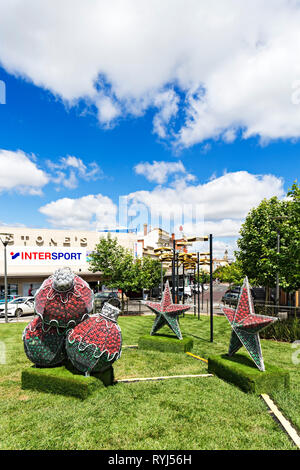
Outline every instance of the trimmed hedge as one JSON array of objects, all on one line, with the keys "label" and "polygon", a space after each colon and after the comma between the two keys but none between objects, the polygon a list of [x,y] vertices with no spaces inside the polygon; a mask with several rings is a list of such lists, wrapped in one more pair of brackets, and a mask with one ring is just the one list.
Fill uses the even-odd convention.
[{"label": "trimmed hedge", "polygon": [[49,393],[62,394],[68,396],[74,396],[83,399],[87,398],[90,395],[97,389],[113,384],[114,378],[112,366],[103,372],[87,377],[84,376],[68,366],[64,366],[48,368],[38,368],[33,366],[21,372],[22,374],[22,389],[31,389]]},{"label": "trimmed hedge", "polygon": [[237,386],[245,392],[259,394],[265,393],[270,394],[275,391],[280,390],[289,390],[289,373],[286,371],[270,364],[265,364],[265,373],[259,370],[248,357],[236,354],[232,358],[225,354],[220,356],[212,356],[208,358],[208,372],[214,374],[228,382]]},{"label": "trimmed hedge", "polygon": [[145,335],[140,337],[138,343],[138,348],[148,350],[157,350],[162,352],[179,353],[191,351],[193,347],[193,339],[189,337],[185,337],[181,340],[175,337],[163,335]]}]

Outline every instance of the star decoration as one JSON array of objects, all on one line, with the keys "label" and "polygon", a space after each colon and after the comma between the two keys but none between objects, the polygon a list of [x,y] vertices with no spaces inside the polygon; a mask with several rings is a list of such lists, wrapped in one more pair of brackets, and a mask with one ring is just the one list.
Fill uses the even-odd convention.
[{"label": "star decoration", "polygon": [[247,276],[243,284],[236,309],[228,308],[224,306],[220,307],[231,325],[232,329],[233,329],[230,342],[228,355],[231,356],[234,354],[244,345],[256,365],[261,371],[265,371],[264,361],[263,360],[259,335],[259,332],[277,320],[277,318],[263,315],[256,315],[254,312],[254,305]]},{"label": "star decoration", "polygon": [[165,325],[168,325],[177,337],[181,340],[182,336],[179,325],[178,320],[178,316],[182,313],[190,308],[190,306],[184,305],[174,304],[173,305],[168,280],[164,290],[162,301],[160,303],[148,301],[143,302],[157,315],[150,333],[150,335],[154,335],[157,331]]}]

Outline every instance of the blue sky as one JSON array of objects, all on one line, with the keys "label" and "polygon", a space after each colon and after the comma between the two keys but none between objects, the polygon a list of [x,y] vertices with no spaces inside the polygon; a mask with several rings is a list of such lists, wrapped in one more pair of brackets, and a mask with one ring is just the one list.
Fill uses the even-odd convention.
[{"label": "blue sky", "polygon": [[[43,9],[39,11],[42,20],[32,21],[40,7],[30,0],[13,7],[0,6],[0,17],[7,21],[0,34],[0,78],[6,87],[6,104],[0,104],[0,179],[1,223],[8,225],[21,224],[34,227],[97,229],[118,224],[118,196],[127,196],[132,215],[136,210],[135,224],[142,224],[143,214],[137,216],[141,205],[161,207],[162,217],[168,217],[168,210],[185,212],[184,204],[202,205],[202,220],[191,228],[192,216],[187,210],[183,231],[214,231],[220,255],[227,245],[232,249],[240,226],[247,212],[265,197],[283,196],[299,175],[300,104],[292,97],[293,90],[297,91],[298,67],[274,78],[274,72],[285,68],[274,57],[279,36],[285,46],[296,16],[300,14],[299,8],[284,1],[277,2],[291,20],[288,29],[277,14],[267,6],[254,5],[249,18],[229,0],[226,6],[242,23],[234,31],[227,25],[211,39],[209,30],[200,34],[193,22],[193,16],[184,12],[186,24],[180,36],[169,21],[166,7],[154,2],[151,11],[128,13],[120,30],[119,18],[124,18],[124,5],[117,1],[109,10],[99,1],[96,14],[90,1],[81,11],[78,1],[74,2],[73,21],[80,22],[85,34],[79,44],[68,40],[68,28],[60,30],[61,25],[67,25],[67,8],[61,7],[59,20],[54,15],[55,3],[46,1]],[[98,16],[101,25],[94,30],[106,37],[105,48],[95,44],[95,39],[85,27],[84,16]],[[202,4],[191,1],[195,14],[211,18],[214,13]],[[197,56],[195,41],[202,45],[208,37],[210,41],[208,49]],[[183,2],[172,2],[175,17],[182,17]],[[246,72],[243,62],[246,53],[256,63]],[[217,52],[223,43],[236,45],[229,53],[225,48],[222,58]],[[149,38],[139,28],[142,21],[149,21]],[[28,9],[28,15],[20,27],[23,9]],[[273,26],[280,24],[280,34],[274,35]],[[260,37],[264,37],[264,47],[257,46]],[[190,32],[193,43],[186,39],[186,31]],[[104,24],[106,16],[110,21],[110,29]],[[16,37],[12,37],[9,26],[16,31]],[[42,33],[46,39],[34,42]],[[181,65],[174,73],[174,63]],[[283,59],[290,65],[287,53]],[[243,24],[249,24],[246,33]],[[58,35],[61,42],[54,43]]]}]

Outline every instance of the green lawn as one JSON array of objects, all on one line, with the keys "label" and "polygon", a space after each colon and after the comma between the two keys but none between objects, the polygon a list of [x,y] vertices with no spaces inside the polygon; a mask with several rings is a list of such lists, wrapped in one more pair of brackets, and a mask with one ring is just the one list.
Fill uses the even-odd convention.
[{"label": "green lawn", "polygon": [[[7,363],[0,366],[0,449],[205,449],[295,449],[290,440],[269,415],[265,405],[259,397],[247,394],[215,377],[192,379],[174,379],[166,381],[121,384],[101,390],[84,401],[74,398],[20,389],[21,370],[31,365],[24,354],[21,336],[25,323],[0,325],[0,340],[6,343]],[[115,365],[115,378],[142,377],[207,373],[206,365],[186,355],[124,349],[121,358]],[[300,366],[293,365],[291,358],[293,350],[290,344],[263,340],[262,345],[265,361],[289,369],[291,377],[291,393],[274,394],[273,398],[285,415],[300,430]],[[183,334],[192,336],[194,340],[193,353],[203,357],[226,352],[230,335],[230,326],[224,318],[215,318],[215,340],[213,344],[209,343],[209,319],[202,316],[200,321],[187,314],[180,322]],[[139,336],[149,333],[153,320],[152,316],[140,317],[121,317],[119,321],[123,334],[123,345],[137,344]]]}]

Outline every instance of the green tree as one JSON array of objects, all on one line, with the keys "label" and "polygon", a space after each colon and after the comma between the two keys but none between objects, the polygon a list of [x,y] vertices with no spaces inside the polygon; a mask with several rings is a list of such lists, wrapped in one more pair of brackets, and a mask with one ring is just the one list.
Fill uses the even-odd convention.
[{"label": "green tree", "polygon": [[[249,213],[240,231],[241,236],[237,242],[239,250],[236,254],[237,259],[241,266],[242,270],[255,284],[264,286],[273,287],[276,285],[276,274],[278,271],[280,286],[287,291],[294,291],[300,288],[300,190],[299,186],[296,182],[288,193],[288,198],[280,201],[276,196],[268,200],[264,199],[257,208],[252,209]],[[277,230],[280,234],[280,254],[277,253]]]},{"label": "green tree", "polygon": [[245,276],[243,272],[242,268],[239,262],[235,262],[230,264],[231,265],[221,266],[214,271],[213,275],[214,279],[219,279],[221,282],[226,283],[237,285],[242,285]]},{"label": "green tree", "polygon": [[109,233],[108,236],[100,238],[99,242],[95,247],[94,252],[90,254],[89,270],[93,272],[101,272],[104,284],[109,287],[122,289],[122,292],[137,291],[143,288],[150,289],[159,285],[161,277],[161,266],[159,260],[146,257],[135,260],[132,252],[118,244],[117,238],[112,238]]},{"label": "green tree", "polygon": [[101,237],[93,252],[90,254],[89,269],[92,273],[101,272],[103,281],[109,288],[119,288],[124,290],[128,289],[128,285],[132,276],[133,253],[118,244],[117,238],[112,238],[110,234],[106,237]]},{"label": "green tree", "polygon": [[[161,264],[159,260],[148,257],[143,257],[137,264],[139,268],[139,276],[138,274],[139,284],[140,288],[151,289],[160,285],[161,281]],[[163,269],[163,276],[165,272],[165,269]]]},{"label": "green tree", "polygon": [[[200,284],[204,284],[209,283],[210,279],[210,274],[202,269],[199,272],[199,282]],[[198,283],[198,274],[196,274],[195,277],[195,282]]]}]

